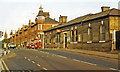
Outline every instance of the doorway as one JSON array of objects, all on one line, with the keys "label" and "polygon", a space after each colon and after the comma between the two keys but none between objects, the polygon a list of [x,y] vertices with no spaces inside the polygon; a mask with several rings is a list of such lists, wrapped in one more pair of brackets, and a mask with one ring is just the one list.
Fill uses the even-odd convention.
[{"label": "doorway", "polygon": [[116,49],[119,50],[120,50],[120,31],[117,31],[116,34]]},{"label": "doorway", "polygon": [[64,36],[64,38],[63,41],[64,39],[63,44],[63,48],[67,48],[67,33],[65,31]]}]

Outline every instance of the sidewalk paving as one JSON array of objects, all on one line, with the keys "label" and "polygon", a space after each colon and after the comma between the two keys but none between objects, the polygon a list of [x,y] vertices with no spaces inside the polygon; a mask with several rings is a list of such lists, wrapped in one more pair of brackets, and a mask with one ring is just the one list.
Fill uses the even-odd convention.
[{"label": "sidewalk paving", "polygon": [[[97,56],[109,58],[114,59],[119,59],[120,61],[120,56],[118,56],[118,54],[108,54],[110,53],[104,52],[92,51],[88,50],[74,49],[69,49],[61,48],[63,49],[57,48],[44,48],[47,49],[52,50],[50,49],[55,50],[64,51],[75,52],[84,54]],[[120,52],[119,54],[120,55]]]}]

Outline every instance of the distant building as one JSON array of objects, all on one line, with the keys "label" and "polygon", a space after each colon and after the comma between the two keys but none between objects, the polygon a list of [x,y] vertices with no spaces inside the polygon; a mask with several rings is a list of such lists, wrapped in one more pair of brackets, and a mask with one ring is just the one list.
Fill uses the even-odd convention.
[{"label": "distant building", "polygon": [[[60,23],[54,19],[50,18],[50,16],[49,12],[43,12],[43,9],[40,5],[40,8],[38,9],[40,9],[38,14],[35,19],[35,22],[31,22],[31,21],[30,19],[28,25],[23,25],[23,27],[18,29],[17,32],[16,30],[14,35],[12,31],[11,32],[10,42],[14,42],[16,44],[21,46],[25,46],[29,43],[35,42],[33,41],[36,39],[41,39],[42,40],[42,44],[45,44],[43,43],[44,41],[43,37],[44,39],[44,32],[42,31],[44,31],[60,24],[62,23]],[[45,46],[43,45],[42,45],[43,47]]]},{"label": "distant building", "polygon": [[5,31],[4,38],[5,39],[7,39],[7,31]]},{"label": "distant building", "polygon": [[[63,48],[80,49],[87,49],[105,51],[110,51],[112,47],[112,34],[114,30],[119,31],[120,29],[120,22],[119,24],[120,20],[120,10],[113,8],[114,9],[110,9],[110,7],[101,7],[102,10],[103,11],[95,14],[88,14],[74,19],[68,22],[62,23],[62,24],[45,31],[44,30],[45,36],[45,47],[48,48],[52,47],[52,44],[55,43],[55,48]],[[61,19],[62,18],[67,18],[65,17],[61,17],[60,15],[60,19],[59,21],[62,22],[67,19]]]}]

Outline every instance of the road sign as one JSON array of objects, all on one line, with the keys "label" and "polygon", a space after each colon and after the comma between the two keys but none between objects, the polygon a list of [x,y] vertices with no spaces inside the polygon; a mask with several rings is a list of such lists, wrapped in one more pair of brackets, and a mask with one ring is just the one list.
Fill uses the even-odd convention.
[{"label": "road sign", "polygon": [[0,33],[0,39],[3,35],[3,32],[1,30]]}]

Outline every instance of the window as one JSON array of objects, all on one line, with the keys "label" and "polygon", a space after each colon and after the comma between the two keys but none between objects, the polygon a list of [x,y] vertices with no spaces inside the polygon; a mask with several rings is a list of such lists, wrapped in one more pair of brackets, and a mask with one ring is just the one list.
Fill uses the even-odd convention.
[{"label": "window", "polygon": [[47,35],[45,35],[45,40],[46,42],[44,43],[47,43]]},{"label": "window", "polygon": [[81,42],[81,34],[79,34],[78,37],[78,41]]},{"label": "window", "polygon": [[54,38],[56,38],[56,43],[58,43],[58,35]]},{"label": "window", "polygon": [[76,41],[78,41],[78,30],[76,28]]},{"label": "window", "polygon": [[72,43],[74,40],[74,31],[73,30],[71,31]]},{"label": "window", "polygon": [[87,43],[92,43],[92,31],[91,24],[89,22],[88,33],[88,39]]},{"label": "window", "polygon": [[40,24],[38,24],[38,30],[40,30]]},{"label": "window", "polygon": [[42,23],[41,25],[41,31],[42,29]]},{"label": "window", "polygon": [[50,42],[51,44],[51,40],[50,38]]},{"label": "window", "polygon": [[101,23],[100,30],[100,41],[105,41],[105,26],[103,22],[104,21],[101,21],[102,25]]},{"label": "window", "polygon": [[105,26],[103,25],[101,25],[100,29],[101,41],[105,41]]},{"label": "window", "polygon": [[59,32],[59,34],[59,41],[60,43],[60,38],[61,36]]},{"label": "window", "polygon": [[92,41],[92,28],[90,26],[88,29],[89,41]]}]

